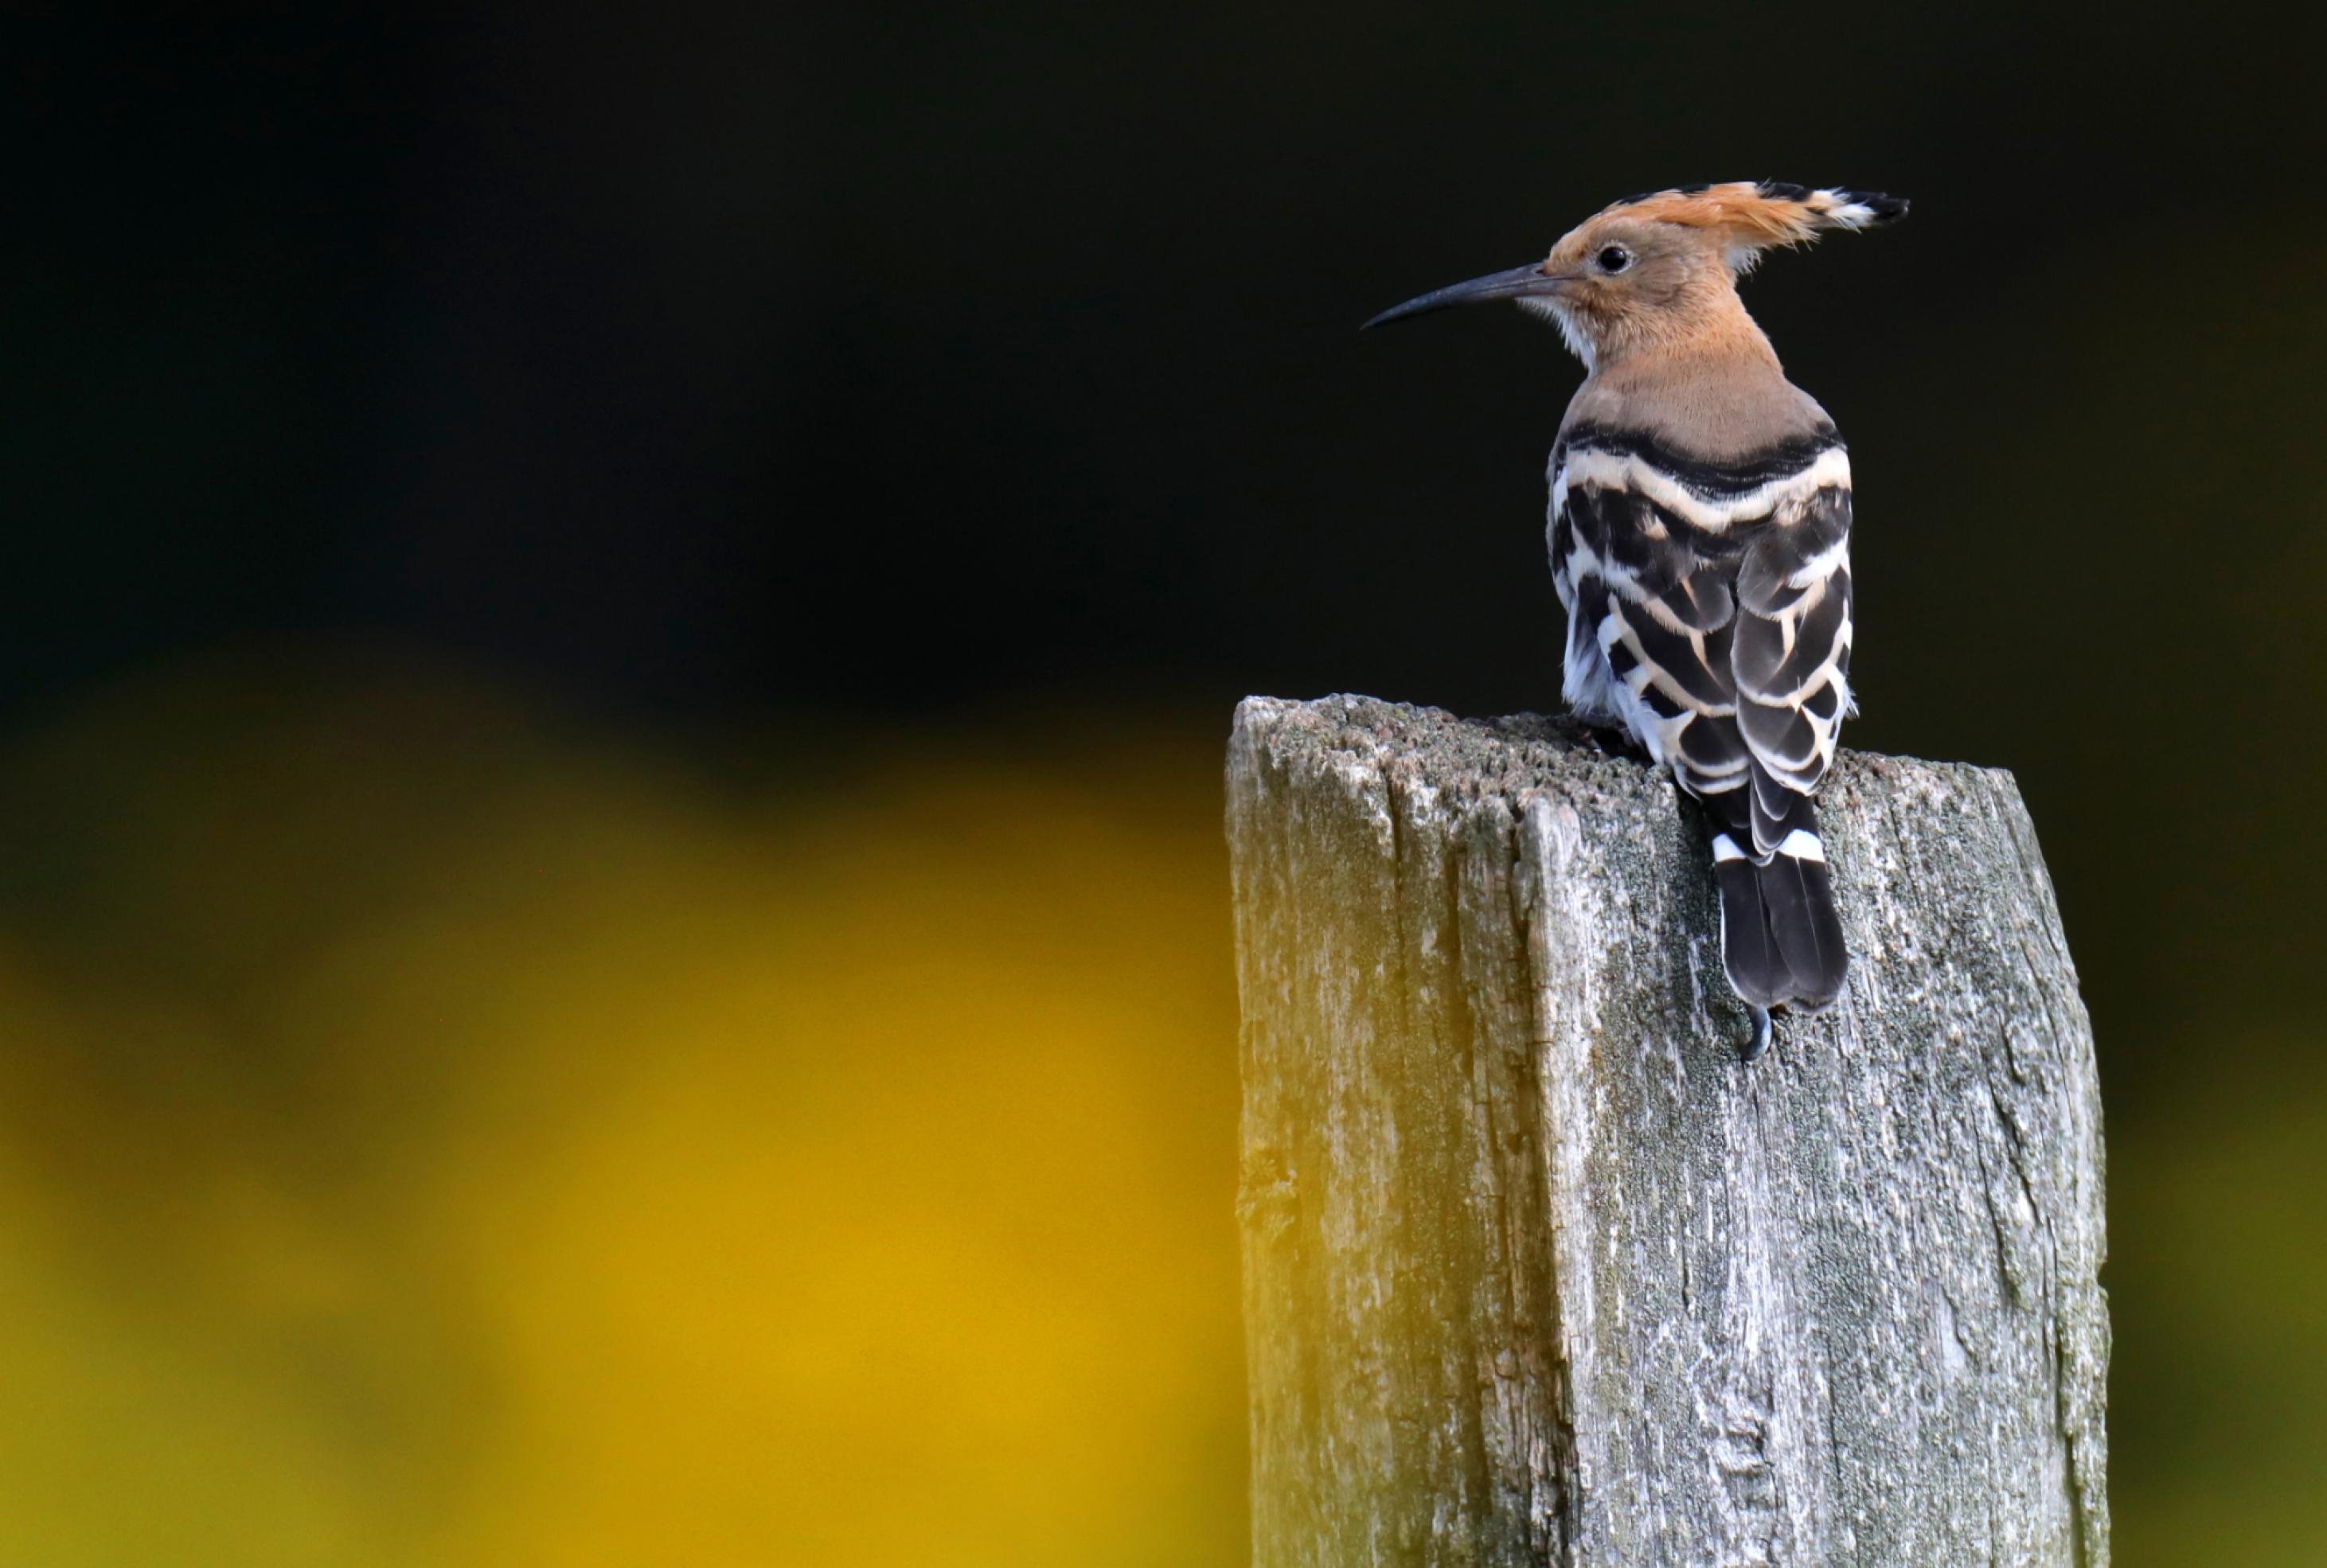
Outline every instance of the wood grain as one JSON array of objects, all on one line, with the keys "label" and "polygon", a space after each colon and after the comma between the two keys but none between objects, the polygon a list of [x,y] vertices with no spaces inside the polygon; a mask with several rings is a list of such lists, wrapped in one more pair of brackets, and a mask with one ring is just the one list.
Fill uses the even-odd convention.
[{"label": "wood grain", "polygon": [[1352,696],[1305,703],[1252,698],[1238,707],[1227,770],[1244,1031],[1243,1225],[1257,1568],[1371,1564],[2106,1564],[2102,1134],[2090,1030],[2033,830],[2011,777],[1997,770],[1845,753],[1823,791],[1820,813],[1855,966],[1839,1005],[1821,1017],[1781,1017],[1770,1055],[1741,1064],[1748,1023],[1724,980],[1702,829],[1667,777],[1544,718],[1476,721]]}]

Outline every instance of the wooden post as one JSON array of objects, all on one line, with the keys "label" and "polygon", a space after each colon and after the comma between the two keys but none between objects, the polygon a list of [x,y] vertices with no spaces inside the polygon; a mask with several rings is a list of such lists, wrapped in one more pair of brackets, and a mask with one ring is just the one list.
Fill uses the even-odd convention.
[{"label": "wooden post", "polygon": [[1820,811],[1855,968],[1834,1012],[1781,1019],[1769,1056],[1741,1064],[1748,1022],[1722,976],[1714,894],[1701,829],[1660,771],[1598,752],[1560,720],[1476,721],[1352,696],[1305,704],[1252,698],[1238,707],[1227,770],[1243,1022],[1243,1221],[1257,1568],[1420,1564],[1697,1565],[2107,1564],[2103,1154],[2091,1034],[2034,835],[2013,779],[1998,770],[1846,753],[1825,787]]}]

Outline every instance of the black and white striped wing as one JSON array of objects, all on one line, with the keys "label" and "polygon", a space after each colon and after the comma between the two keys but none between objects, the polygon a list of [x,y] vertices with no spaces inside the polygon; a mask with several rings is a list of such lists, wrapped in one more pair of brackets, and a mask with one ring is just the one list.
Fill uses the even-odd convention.
[{"label": "black and white striped wing", "polygon": [[1696,527],[1637,485],[1638,460],[1609,463],[1603,449],[1570,445],[1555,466],[1551,540],[1556,581],[1569,619],[1563,689],[1573,709],[1590,721],[1621,725],[1699,797],[1745,787],[1751,757],[1740,730],[1732,662],[1736,623],[1735,551],[1724,536]]},{"label": "black and white striped wing", "polygon": [[1555,454],[1550,539],[1556,584],[1569,617],[1564,688],[1582,717],[1626,728],[1713,816],[1715,866],[1723,888],[1724,962],[1742,995],[1759,1005],[1823,1004],[1836,994],[1846,965],[1811,799],[1833,758],[1842,719],[1850,708],[1847,673],[1852,631],[1847,546],[1851,513],[1847,457],[1832,439],[1805,442],[1725,469],[1688,462],[1638,440],[1595,434],[1565,442]]},{"label": "black and white striped wing", "polygon": [[1734,588],[1739,614],[1731,653],[1740,729],[1752,757],[1753,799],[1751,824],[1756,858],[1779,849],[1796,826],[1796,801],[1815,792],[1834,759],[1841,722],[1851,707],[1847,677],[1854,630],[1848,550],[1852,507],[1846,475],[1841,482],[1818,489],[1796,508],[1753,533],[1740,559]]},{"label": "black and white striped wing", "polygon": [[[1758,779],[1772,820],[1783,815],[1775,791],[1811,794],[1831,761],[1848,698],[1850,484],[1846,457],[1837,442],[1805,442],[1725,469],[1675,457],[1637,439],[1581,431],[1555,453],[1550,542],[1556,583],[1570,622],[1565,668],[1565,695],[1582,716],[1622,724],[1697,795],[1719,794]],[[1755,834],[1757,856],[1775,846]]]}]

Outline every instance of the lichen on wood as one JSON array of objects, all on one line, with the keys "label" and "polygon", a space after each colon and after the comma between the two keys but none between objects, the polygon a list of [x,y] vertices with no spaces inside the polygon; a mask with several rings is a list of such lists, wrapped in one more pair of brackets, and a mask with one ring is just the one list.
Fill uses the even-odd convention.
[{"label": "lichen on wood", "polygon": [[1392,1564],[2106,1564],[2102,1143],[2090,1031],[2033,829],[2007,773],[1845,752],[1821,794],[1822,826],[1855,968],[1831,1013],[1781,1018],[1769,1055],[1742,1063],[1748,1020],[1724,981],[1703,831],[1666,776],[1545,718],[1472,721],[1363,698],[1248,700],[1238,708],[1228,765],[1245,1082],[1242,1190],[1257,1568]]}]

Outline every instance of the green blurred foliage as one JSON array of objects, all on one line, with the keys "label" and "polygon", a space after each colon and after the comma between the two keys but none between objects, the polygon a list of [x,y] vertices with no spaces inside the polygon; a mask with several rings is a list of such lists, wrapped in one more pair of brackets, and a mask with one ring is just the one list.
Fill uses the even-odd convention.
[{"label": "green blurred foliage", "polygon": [[2201,1036],[2185,1042],[2199,1059],[2239,1064],[2194,1089],[2181,1104],[2113,1120],[2108,1127],[2111,1259],[2107,1270],[2117,1335],[2112,1385],[2113,1503],[2123,1564],[2220,1563],[2238,1568],[2293,1568],[2319,1563],[2327,1531],[2327,1043],[2319,1038],[2231,1037],[2237,1056]]}]

